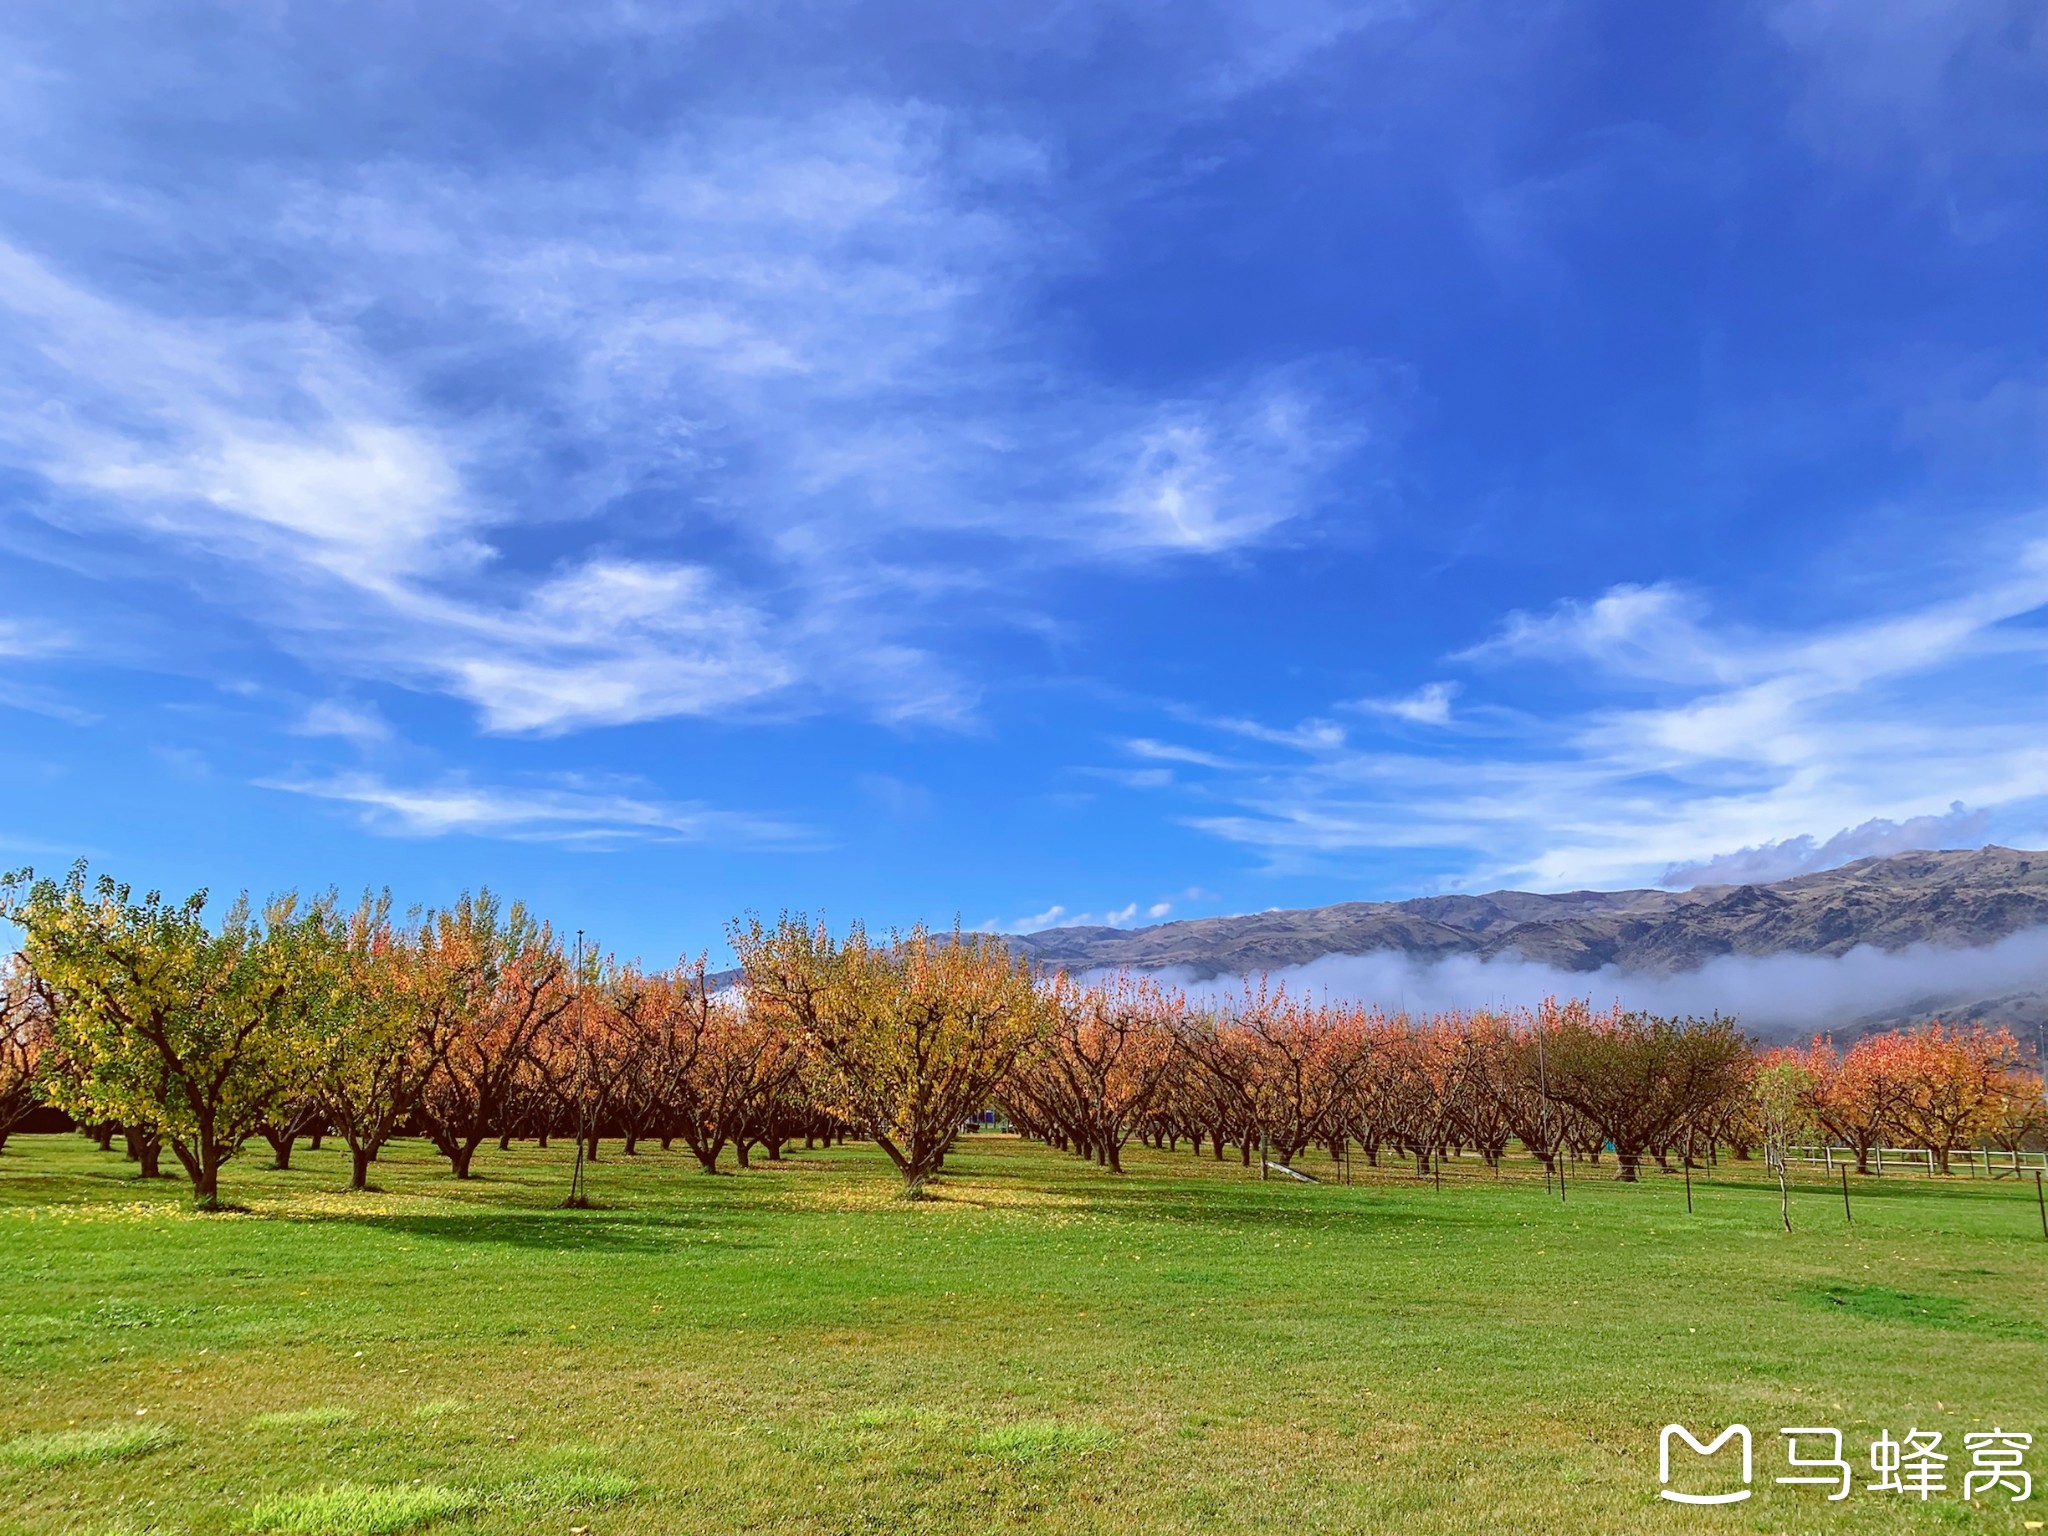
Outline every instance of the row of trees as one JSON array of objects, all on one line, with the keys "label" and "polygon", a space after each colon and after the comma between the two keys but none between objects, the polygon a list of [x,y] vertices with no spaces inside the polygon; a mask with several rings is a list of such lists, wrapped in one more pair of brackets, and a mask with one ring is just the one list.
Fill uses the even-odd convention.
[{"label": "row of trees", "polygon": [[1858,1172],[1869,1173],[1872,1155],[1881,1146],[1902,1144],[1930,1149],[1941,1171],[1948,1172],[1953,1149],[1986,1143],[2011,1151],[2048,1140],[2048,1109],[2039,1075],[2022,1072],[2017,1045],[2007,1031],[1950,1027],[1937,1023],[1921,1029],[1863,1036],[1845,1050],[1822,1038],[1805,1048],[1774,1051],[1764,1062],[1793,1102],[1797,1125],[1853,1151]]},{"label": "row of trees", "polygon": [[1304,1149],[1321,1144],[1335,1156],[1354,1143],[1370,1165],[1387,1156],[1414,1157],[1421,1172],[1452,1151],[1475,1150],[1494,1164],[1516,1143],[1547,1165],[1563,1155],[1595,1159],[1611,1144],[1623,1179],[1633,1181],[1644,1158],[1702,1154],[1721,1141],[1743,1142],[1742,1112],[1754,1059],[1749,1044],[1729,1019],[1673,1020],[1617,1010],[1597,1013],[1580,1003],[1412,1019],[1349,1003],[1319,1003],[1258,983],[1224,1009],[1198,1009],[1149,983],[1121,979],[1101,987],[1054,986],[1058,1021],[1002,1089],[1002,1104],[1019,1128],[1116,1168],[1120,1149],[1132,1136],[1169,1149],[1184,1139],[1221,1157],[1231,1144],[1248,1165],[1256,1153],[1289,1168]]},{"label": "row of trees", "polygon": [[738,980],[719,988],[699,960],[659,972],[563,945],[546,925],[486,894],[397,921],[387,899],[239,902],[209,928],[201,895],[178,905],[85,875],[82,865],[61,882],[16,875],[0,885],[0,910],[24,932],[21,955],[0,970],[0,1139],[36,1095],[110,1134],[117,1128],[148,1173],[168,1146],[203,1204],[217,1203],[222,1163],[256,1138],[286,1167],[299,1136],[332,1134],[348,1143],[356,1188],[392,1136],[425,1135],[463,1179],[485,1140],[573,1135],[579,1171],[604,1140],[684,1142],[703,1167],[850,1134],[875,1140],[917,1194],[975,1115],[995,1107],[1022,1131],[1118,1170],[1129,1141],[1291,1165],[1308,1147],[1414,1159],[1422,1172],[1449,1153],[1473,1148],[1495,1164],[1516,1144],[1545,1163],[1615,1153],[1620,1178],[1635,1179],[1644,1162],[1738,1154],[1809,1125],[1867,1154],[1880,1140],[1906,1138],[1937,1148],[2042,1136],[2040,1089],[2003,1031],[1941,1029],[1761,1056],[1728,1019],[1674,1020],[1574,1003],[1413,1019],[1255,984],[1225,1003],[1201,1005],[1145,979],[1041,976],[992,937],[915,931],[876,942],[857,926],[843,938],[796,917],[731,927]]},{"label": "row of trees", "polygon": [[793,1137],[871,1137],[895,1162],[916,1194],[1041,1026],[1042,992],[1029,966],[988,936],[915,932],[876,944],[857,926],[844,940],[799,919],[736,924],[729,936],[743,963],[740,987],[713,987],[702,959],[660,972],[563,945],[546,924],[485,894],[396,922],[385,896],[345,909],[331,897],[235,903],[215,929],[203,921],[204,893],[178,904],[87,874],[81,864],[61,882],[19,873],[0,883],[0,913],[23,930],[22,949],[0,974],[0,1139],[37,1096],[106,1134],[121,1134],[147,1174],[169,1147],[203,1206],[219,1203],[221,1166],[251,1139],[267,1139],[282,1167],[300,1136],[334,1134],[348,1143],[356,1188],[391,1137],[410,1130],[430,1139],[462,1179],[485,1140],[573,1134],[581,1157],[596,1157],[601,1138],[680,1140],[713,1172],[728,1146],[743,1166],[757,1147],[775,1158]]},{"label": "row of trees", "polygon": [[1325,1145],[1334,1158],[1353,1145],[1371,1165],[1388,1155],[1412,1157],[1423,1173],[1448,1152],[1475,1151],[1496,1166],[1512,1144],[1550,1166],[1561,1156],[1596,1161],[1611,1148],[1622,1180],[1635,1180],[1645,1160],[1701,1162],[1725,1147],[1741,1158],[1767,1143],[1827,1135],[1853,1147],[1866,1172],[1870,1151],[1886,1139],[1931,1147],[1946,1172],[1948,1149],[1987,1142],[2012,1151],[2048,1138],[2040,1076],[2022,1070],[2017,1045],[2008,1031],[1944,1026],[1866,1037],[1844,1054],[1828,1042],[1760,1054],[1728,1019],[1673,1020],[1625,1010],[1594,1011],[1582,1002],[1411,1019],[1348,1003],[1318,1003],[1258,984],[1223,1009],[1198,1009],[1150,983],[1123,978],[1098,986],[1053,985],[1054,1021],[998,1092],[1008,1118],[1028,1133],[1113,1167],[1133,1136],[1158,1147],[1236,1148],[1247,1165],[1258,1152],[1287,1167],[1308,1146]]}]

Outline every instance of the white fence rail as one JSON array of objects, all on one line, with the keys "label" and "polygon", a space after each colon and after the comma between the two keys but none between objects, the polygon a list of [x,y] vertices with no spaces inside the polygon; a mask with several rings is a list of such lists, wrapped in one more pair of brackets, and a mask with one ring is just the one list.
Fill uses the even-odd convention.
[{"label": "white fence rail", "polygon": [[[1950,1173],[1992,1178],[2021,1176],[2037,1171],[2048,1172],[2048,1151],[2008,1151],[2000,1148],[1968,1147],[1951,1149],[1947,1155]],[[1872,1174],[1930,1174],[1940,1171],[1940,1154],[1935,1148],[1879,1147],[1872,1149],[1867,1167]],[[1854,1169],[1858,1163],[1854,1148],[1844,1146],[1816,1145],[1787,1148],[1788,1162],[1832,1169],[1843,1166]]]}]

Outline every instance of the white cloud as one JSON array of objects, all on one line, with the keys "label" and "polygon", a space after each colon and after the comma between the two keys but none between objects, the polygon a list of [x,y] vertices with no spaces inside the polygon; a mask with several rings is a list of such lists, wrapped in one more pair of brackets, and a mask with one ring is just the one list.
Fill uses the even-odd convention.
[{"label": "white cloud", "polygon": [[259,786],[355,807],[367,829],[393,836],[438,837],[455,834],[600,847],[635,840],[690,842],[769,848],[806,846],[813,840],[806,829],[776,820],[684,802],[651,800],[619,790],[572,781],[560,787],[515,788],[479,785],[460,775],[427,785],[395,785],[370,774],[343,774],[326,778],[270,781]]},{"label": "white cloud", "polygon": [[1274,867],[1299,869],[1385,849],[1425,850],[1465,868],[1464,885],[1529,884],[1541,889],[1640,883],[1747,848],[1804,860],[1809,839],[1854,827],[1826,845],[1845,858],[1883,842],[1885,823],[1926,831],[1957,802],[1980,809],[2005,836],[2039,837],[2048,827],[2034,807],[2048,779],[2048,631],[2035,621],[2048,605],[2048,541],[2034,541],[1984,571],[1972,590],[1884,614],[1794,632],[1766,633],[1716,625],[1700,600],[1667,588],[1626,588],[1540,616],[1512,615],[1495,639],[1464,654],[1476,664],[1569,664],[1592,702],[1537,714],[1495,706],[1484,738],[1433,738],[1428,751],[1362,751],[1317,719],[1289,729],[1218,720],[1211,726],[1280,750],[1265,761],[1218,769],[1199,785],[1190,824],[1264,852]]},{"label": "white cloud", "polygon": [[1413,724],[1439,726],[1450,724],[1452,702],[1461,688],[1456,682],[1432,682],[1405,696],[1386,699],[1361,700],[1358,707],[1369,712],[1383,714]]},{"label": "white cloud", "polygon": [[1162,901],[1146,906],[1134,900],[1120,908],[1107,910],[1100,914],[1089,912],[1070,912],[1064,905],[1054,904],[1042,912],[1004,924],[987,924],[983,926],[1014,934],[1031,934],[1052,928],[1075,927],[1129,927],[1137,922],[1141,914],[1154,921],[1164,918],[1172,909],[1172,902]]},{"label": "white cloud", "polygon": [[1703,611],[1697,599],[1673,586],[1621,584],[1590,602],[1565,601],[1540,616],[1518,611],[1509,615],[1496,635],[1457,654],[1454,659],[1475,662],[1515,660],[1592,662],[1615,674],[1656,682],[1701,683],[1730,680],[1730,672],[1715,642],[1702,628]]},{"label": "white cloud", "polygon": [[68,649],[71,643],[68,635],[24,620],[0,619],[0,658],[26,659],[47,656]]},{"label": "white cloud", "polygon": [[1126,750],[1139,757],[1159,761],[1222,769],[1238,766],[1233,760],[1213,753],[1149,738],[1132,738],[1123,743]]},{"label": "white cloud", "polygon": [[1365,440],[1360,422],[1334,416],[1310,374],[1297,370],[1260,381],[1242,393],[1215,401],[1175,403],[1106,451],[1128,465],[1109,504],[1125,524],[1124,536],[1135,546],[1208,552],[1254,542],[1310,507],[1322,474]]},{"label": "white cloud", "polygon": [[374,708],[341,700],[323,700],[310,705],[293,728],[295,734],[313,737],[334,737],[349,741],[359,746],[376,746],[388,741],[392,734],[389,725]]},{"label": "white cloud", "polygon": [[1914,850],[1966,848],[1982,845],[1989,829],[1989,817],[1982,811],[1968,810],[1958,801],[1944,814],[1910,818],[1902,823],[1876,818],[1843,830],[1819,843],[1810,834],[1755,846],[1667,870],[1657,883],[1673,888],[1770,882],[1813,871],[1829,869],[1863,858],[1883,857]]},{"label": "white cloud", "polygon": [[1999,151],[2038,154],[2048,141],[2039,119],[2038,81],[2048,66],[2048,28],[2030,0],[1778,0],[1767,13],[1780,42],[1804,67],[1794,99],[1793,120],[1812,146],[1831,159],[1863,170],[1895,170],[1902,160],[1922,179],[1948,178]]},{"label": "white cloud", "polygon": [[1069,920],[1067,910],[1063,905],[1055,904],[1041,912],[1015,921],[1005,926],[1007,932],[1027,934],[1063,925]]},{"label": "white cloud", "polygon": [[776,118],[710,112],[604,160],[556,172],[376,160],[280,181],[270,167],[250,168],[252,209],[234,221],[234,263],[266,260],[286,274],[248,313],[167,303],[181,260],[206,275],[229,262],[203,228],[164,249],[166,209],[110,184],[100,251],[127,238],[159,255],[172,276],[131,298],[94,285],[87,262],[0,244],[0,454],[56,490],[46,514],[98,537],[114,531],[203,564],[188,573],[211,600],[255,616],[316,668],[448,692],[474,703],[490,730],[537,733],[750,707],[859,709],[886,720],[962,721],[975,689],[926,637],[960,622],[959,596],[1007,579],[1006,616],[1030,601],[1018,575],[1063,562],[1214,553],[1266,539],[1315,512],[1329,471],[1368,437],[1379,374],[1326,358],[1160,398],[1072,374],[1024,330],[1038,285],[1084,258],[1087,233],[1050,217],[1048,147],[913,103],[840,100]]},{"label": "white cloud", "polygon": [[[1413,1015],[1487,1007],[1533,1007],[1549,997],[1589,999],[1596,1008],[1615,1003],[1668,1015],[1730,1014],[1748,1028],[1781,1037],[1883,1020],[1957,1013],[2014,994],[2039,993],[2048,974],[2048,931],[2036,928],[1979,948],[1940,948],[1921,944],[1890,952],[1863,945],[1843,955],[1719,956],[1692,970],[1670,973],[1603,968],[1590,972],[1566,971],[1516,957],[1455,956],[1431,962],[1389,950],[1354,956],[1332,956],[1273,973],[1272,979],[1318,996],[1357,1000]],[[1167,973],[1199,995],[1229,998],[1235,984],[1228,979],[1194,983],[1178,973]]]},{"label": "white cloud", "polygon": [[427,664],[446,675],[452,690],[476,702],[493,730],[550,732],[675,715],[703,714],[780,689],[794,680],[794,665],[769,644],[763,615],[722,592],[718,576],[705,568],[602,560],[541,583],[514,614],[452,611],[443,651]]}]

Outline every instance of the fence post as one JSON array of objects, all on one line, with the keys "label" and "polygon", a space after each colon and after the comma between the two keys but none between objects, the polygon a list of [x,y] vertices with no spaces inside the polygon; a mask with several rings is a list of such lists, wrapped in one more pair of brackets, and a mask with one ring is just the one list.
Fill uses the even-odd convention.
[{"label": "fence post", "polygon": [[1848,1169],[1846,1163],[1841,1170],[1841,1177],[1843,1198],[1846,1222],[1853,1223],[1853,1217],[1850,1207]]}]

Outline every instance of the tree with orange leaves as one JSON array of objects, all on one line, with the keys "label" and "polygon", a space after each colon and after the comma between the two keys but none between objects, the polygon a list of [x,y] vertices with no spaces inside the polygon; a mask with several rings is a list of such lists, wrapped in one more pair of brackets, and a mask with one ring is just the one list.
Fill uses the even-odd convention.
[{"label": "tree with orange leaves", "polygon": [[47,1005],[28,967],[16,957],[0,957],[0,1149],[4,1149],[7,1137],[39,1102],[37,1076],[47,1036]]},{"label": "tree with orange leaves", "polygon": [[366,1189],[369,1165],[410,1117],[456,1023],[458,995],[446,987],[431,985],[431,969],[420,965],[413,934],[396,929],[389,918],[389,897],[367,897],[351,914],[333,914],[321,950],[323,980],[317,1013],[320,1048],[310,1095],[317,1117],[342,1137],[351,1151],[350,1189]]},{"label": "tree with orange leaves", "polygon": [[1973,1026],[1950,1026],[1937,1021],[1903,1036],[1910,1065],[1907,1090],[1898,1109],[1898,1121],[1905,1133],[1932,1151],[1940,1172],[1949,1172],[1951,1151],[1990,1135],[2016,1086],[2019,1055],[2016,1041],[2007,1030]]},{"label": "tree with orange leaves", "polygon": [[673,1085],[673,1125],[706,1173],[716,1173],[724,1149],[731,1145],[741,1168],[749,1166],[752,1146],[773,1133],[772,1121],[780,1101],[805,1064],[798,1038],[772,1008],[754,1008],[698,990],[687,999],[693,1021],[691,1061]]},{"label": "tree with orange leaves", "polygon": [[916,1199],[943,1163],[968,1118],[988,1105],[1017,1060],[1043,1033],[1048,1015],[1029,964],[992,936],[960,932],[936,936],[921,927],[878,944],[857,924],[842,942],[802,917],[786,916],[771,930],[757,918],[734,924],[730,930],[749,1016],[796,1035],[811,1054],[822,1105],[881,1146],[903,1176],[906,1195]]},{"label": "tree with orange leaves", "polygon": [[1122,1172],[1121,1150],[1148,1115],[1177,1056],[1175,1026],[1186,1007],[1178,994],[1122,973],[1097,985],[1083,985],[1059,974],[1044,989],[1051,1022],[1044,1036],[1021,1057],[997,1095],[1014,1123],[1037,1129],[1114,1172]]},{"label": "tree with orange leaves", "polygon": [[585,1163],[596,1160],[602,1131],[646,1042],[646,1027],[658,1005],[659,990],[638,967],[592,953],[579,956],[580,969],[571,972],[567,1003],[533,1041],[532,1063],[550,1098],[577,1138],[568,1203],[573,1208],[588,1204],[582,1181]]},{"label": "tree with orange leaves", "polygon": [[1909,1034],[1895,1032],[1862,1036],[1844,1053],[1824,1038],[1816,1038],[1798,1059],[1805,1075],[1807,1111],[1824,1132],[1853,1151],[1859,1175],[1871,1172],[1871,1157],[1887,1136],[1897,1134],[1923,1056]]},{"label": "tree with orange leaves", "polygon": [[537,1036],[571,1005],[566,961],[549,927],[532,919],[519,903],[506,909],[486,890],[426,917],[417,935],[414,961],[421,969],[419,985],[443,997],[454,1027],[421,1096],[418,1116],[429,1138],[450,1163],[456,1178],[467,1179],[475,1149],[504,1125]]}]

